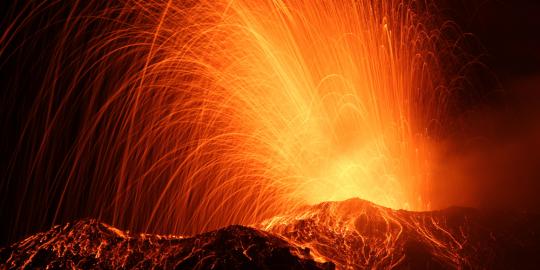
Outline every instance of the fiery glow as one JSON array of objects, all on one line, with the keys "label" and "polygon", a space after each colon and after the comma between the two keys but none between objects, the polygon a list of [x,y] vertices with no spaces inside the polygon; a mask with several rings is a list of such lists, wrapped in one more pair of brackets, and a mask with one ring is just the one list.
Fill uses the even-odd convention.
[{"label": "fiery glow", "polygon": [[[446,107],[451,94],[446,82],[452,79],[439,65],[441,51],[445,50],[445,41],[439,35],[440,26],[430,14],[432,8],[422,1],[328,0],[253,0],[149,1],[127,0],[121,4],[84,12],[81,16],[71,16],[65,24],[66,33],[98,32],[80,49],[79,64],[67,79],[54,74],[44,85],[52,85],[53,90],[43,90],[43,102],[36,105],[36,113],[58,98],[53,88],[60,81],[69,86],[57,109],[49,110],[48,130],[59,128],[58,122],[75,110],[84,112],[83,123],[70,156],[65,158],[67,183],[56,214],[58,218],[68,207],[83,199],[68,192],[86,181],[92,181],[89,190],[95,213],[106,216],[111,213],[113,224],[149,230],[160,228],[179,233],[195,233],[234,223],[251,224],[306,204],[357,197],[388,207],[424,210],[429,208],[429,175],[434,149],[431,141],[445,121]],[[34,164],[44,163],[51,139],[46,131]],[[70,59],[59,45],[58,57],[54,57],[50,67],[60,68]],[[59,43],[78,42],[76,38],[67,35]],[[80,103],[68,104],[74,96],[82,97]]]},{"label": "fiery glow", "polygon": [[[437,259],[432,262],[442,261],[457,268],[463,265],[470,266],[475,263],[463,255],[464,246],[473,242],[469,228],[457,226],[444,215],[443,211],[421,212],[399,211],[379,206],[357,199],[350,199],[339,202],[327,202],[298,209],[295,213],[274,217],[256,225],[260,229],[280,235],[289,241],[303,247],[308,247],[316,259],[322,262],[331,261],[336,264],[336,269],[390,269],[397,268],[406,258],[411,260],[412,254],[400,254],[404,250],[411,249],[422,250],[420,243],[424,244]],[[455,208],[446,210],[455,214],[464,209]],[[465,216],[466,223],[473,222],[473,216]],[[422,264],[434,268],[435,264]],[[411,269],[416,267],[408,265]]]}]

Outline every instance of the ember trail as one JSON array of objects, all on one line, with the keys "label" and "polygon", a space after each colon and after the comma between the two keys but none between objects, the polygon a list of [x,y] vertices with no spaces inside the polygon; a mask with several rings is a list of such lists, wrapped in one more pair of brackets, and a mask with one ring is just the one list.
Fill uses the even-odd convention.
[{"label": "ember trail", "polygon": [[[33,169],[46,166],[49,153],[54,152],[56,134],[75,112],[83,112],[83,124],[77,131],[76,140],[55,179],[68,179],[58,187],[63,192],[56,209],[55,219],[70,215],[71,208],[85,200],[76,192],[81,185],[88,185],[89,211],[121,228],[187,234],[199,233],[231,224],[254,224],[278,214],[293,211],[304,205],[358,197],[386,207],[419,210],[430,210],[430,174],[437,151],[436,142],[448,120],[447,113],[454,96],[454,87],[449,83],[457,77],[446,67],[452,64],[453,41],[441,34],[454,29],[436,17],[436,8],[423,1],[324,0],[146,1],[127,0],[105,6],[73,10],[73,15],[63,22],[62,35],[52,54],[49,69],[54,71],[45,78],[39,98],[33,108],[34,115],[47,115],[45,132],[25,131],[40,142],[32,163]],[[39,119],[30,117],[27,126]]]}]

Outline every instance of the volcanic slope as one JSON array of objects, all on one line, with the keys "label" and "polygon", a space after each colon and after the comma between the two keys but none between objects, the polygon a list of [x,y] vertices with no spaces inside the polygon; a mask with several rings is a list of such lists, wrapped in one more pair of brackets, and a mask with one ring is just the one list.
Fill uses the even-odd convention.
[{"label": "volcanic slope", "polygon": [[313,256],[319,260],[333,261],[338,269],[540,269],[540,260],[537,256],[540,252],[540,216],[536,214],[498,211],[482,211],[470,208],[454,207],[438,211],[424,212],[414,212],[390,209],[359,199],[351,199],[341,202],[325,202],[314,206],[310,206],[291,214],[273,218],[258,225],[261,229],[284,237],[292,244],[311,249]]},{"label": "volcanic slope", "polygon": [[36,234],[0,250],[0,269],[27,268],[56,268],[145,269],[149,268],[168,269],[428,269],[537,269],[540,262],[537,256],[540,251],[540,217],[534,214],[486,211],[464,208],[453,208],[430,212],[414,212],[388,209],[357,198],[340,202],[328,202],[306,207],[295,212],[273,218],[251,227],[234,225],[217,230],[189,237],[150,235],[125,232],[94,220],[83,220],[55,227],[46,232]]}]

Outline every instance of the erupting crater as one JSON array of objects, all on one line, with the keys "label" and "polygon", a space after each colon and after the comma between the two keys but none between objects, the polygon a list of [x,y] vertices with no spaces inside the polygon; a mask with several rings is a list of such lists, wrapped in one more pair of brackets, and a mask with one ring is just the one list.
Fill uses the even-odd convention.
[{"label": "erupting crater", "polygon": [[[445,140],[450,137],[465,94],[472,90],[466,75],[474,56],[466,55],[467,40],[456,25],[441,16],[433,0],[187,0],[49,1],[26,4],[0,37],[0,57],[19,40],[13,54],[25,69],[43,68],[35,97],[25,116],[7,175],[20,168],[21,183],[7,179],[7,190],[16,189],[18,202],[11,226],[16,231],[22,223],[30,232],[30,224],[59,224],[47,232],[37,233],[0,250],[0,268],[73,268],[280,269],[483,269],[534,268],[535,252],[540,252],[539,216],[531,214],[452,208],[433,211],[434,181],[452,181],[435,175]],[[35,59],[24,53],[43,41],[51,45]],[[47,27],[38,33],[24,28],[47,21]],[[83,216],[96,218],[71,222]]]}]

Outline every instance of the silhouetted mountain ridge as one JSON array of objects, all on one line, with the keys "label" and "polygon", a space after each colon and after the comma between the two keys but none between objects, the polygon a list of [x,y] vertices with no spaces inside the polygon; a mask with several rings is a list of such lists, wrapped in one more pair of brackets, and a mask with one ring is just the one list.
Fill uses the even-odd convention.
[{"label": "silhouetted mountain ridge", "polygon": [[293,212],[272,218],[251,227],[236,225],[189,237],[128,233],[91,219],[55,226],[51,230],[33,235],[0,251],[0,268],[54,268],[145,269],[149,268],[170,269],[400,269],[536,269],[539,260],[535,258],[540,251],[540,218],[538,214],[481,210],[459,207],[454,207],[438,211],[416,212],[386,208],[361,199],[351,199],[341,202],[324,202],[317,205],[307,206]]}]

